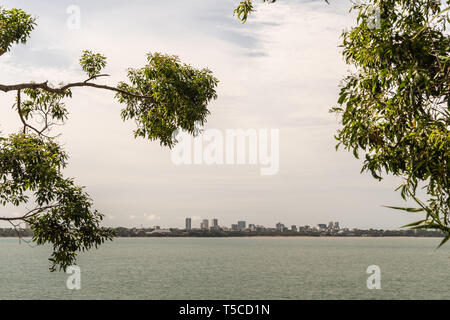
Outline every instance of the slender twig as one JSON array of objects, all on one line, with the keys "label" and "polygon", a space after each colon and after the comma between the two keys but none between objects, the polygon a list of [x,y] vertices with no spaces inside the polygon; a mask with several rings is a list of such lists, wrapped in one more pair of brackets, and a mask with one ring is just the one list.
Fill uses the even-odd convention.
[{"label": "slender twig", "polygon": [[98,74],[100,75],[93,76],[84,81],[85,83],[98,78],[101,77],[111,76],[108,74]]},{"label": "slender twig", "polygon": [[7,221],[11,223],[13,222],[11,221],[16,221],[20,220],[25,221],[25,219],[28,219],[41,213],[49,209],[51,209],[56,207],[59,205],[48,205],[50,206],[39,207],[32,210],[31,210],[24,215],[20,217],[0,217],[0,221]]},{"label": "slender twig", "polygon": [[431,20],[424,25],[411,39],[412,40],[413,40],[422,33],[425,29],[429,28],[429,24],[435,20],[437,18],[447,11],[449,11],[450,9],[450,7],[447,7],[438,13],[434,16],[433,16]]},{"label": "slender twig", "polygon": [[17,108],[20,119],[24,126],[23,131],[24,135],[26,133],[26,129],[27,127],[33,130],[39,134],[41,134],[41,132],[37,129],[27,123],[23,116],[21,105],[21,89],[17,90]]}]

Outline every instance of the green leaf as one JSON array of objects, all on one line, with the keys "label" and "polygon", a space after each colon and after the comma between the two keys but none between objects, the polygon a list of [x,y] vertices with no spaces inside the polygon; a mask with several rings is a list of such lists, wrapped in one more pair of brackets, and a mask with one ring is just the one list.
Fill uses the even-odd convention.
[{"label": "green leaf", "polygon": [[421,212],[426,211],[422,208],[406,208],[402,207],[388,206],[384,206],[384,207],[393,209],[397,210],[401,210],[409,212]]}]

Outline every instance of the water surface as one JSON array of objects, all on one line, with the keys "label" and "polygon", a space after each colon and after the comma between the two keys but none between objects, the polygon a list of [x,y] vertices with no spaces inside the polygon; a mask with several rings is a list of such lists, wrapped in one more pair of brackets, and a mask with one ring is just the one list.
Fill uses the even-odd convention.
[{"label": "water surface", "polygon": [[[78,263],[81,269],[82,290],[68,290],[65,283],[68,276],[62,272],[50,273],[48,259],[50,252],[48,247],[31,247],[23,242],[19,246],[18,239],[0,238],[0,299],[450,299],[450,246],[435,250],[440,240],[436,238],[123,238],[104,245],[100,249],[80,255]],[[368,276],[366,270],[369,265],[378,265],[381,269],[381,290],[368,290],[366,284]]]}]

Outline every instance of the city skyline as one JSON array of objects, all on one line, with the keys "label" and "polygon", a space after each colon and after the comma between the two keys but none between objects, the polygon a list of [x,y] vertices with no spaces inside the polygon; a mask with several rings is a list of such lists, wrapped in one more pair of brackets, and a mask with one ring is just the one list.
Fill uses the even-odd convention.
[{"label": "city skyline", "polygon": [[[76,81],[84,78],[79,62],[81,51],[87,49],[104,54],[108,58],[105,72],[112,76],[98,80],[106,85],[125,80],[127,67],[143,67],[148,52],[159,52],[178,55],[182,61],[199,68],[209,67],[219,80],[218,97],[210,106],[211,113],[205,128],[223,131],[229,129],[279,130],[279,171],[273,176],[260,176],[260,165],[175,165],[171,160],[171,151],[155,142],[134,139],[132,132],[136,126],[131,122],[123,123],[120,117],[121,106],[112,99],[113,94],[79,90],[67,104],[71,117],[66,126],[55,129],[55,134],[62,133],[60,140],[70,157],[70,164],[65,171],[66,177],[74,177],[77,184],[86,186],[97,210],[105,215],[104,226],[135,226],[161,223],[182,227],[185,215],[208,216],[212,213],[228,225],[242,217],[268,225],[272,223],[275,215],[279,220],[313,224],[317,218],[322,221],[338,220],[345,224],[359,227],[396,228],[421,219],[421,214],[395,212],[382,206],[408,206],[395,191],[401,181],[388,177],[380,182],[373,180],[369,174],[360,174],[361,162],[345,151],[336,152],[334,135],[338,126],[335,116],[327,112],[338,100],[339,84],[347,69],[338,46],[341,30],[355,24],[355,17],[347,12],[351,3],[334,1],[328,5],[322,1],[286,1],[259,5],[251,23],[241,24],[233,15],[235,1],[137,1],[132,4],[116,1],[77,1],[81,16],[80,30],[67,30],[67,3],[44,0],[38,1],[4,1],[4,7],[19,7],[38,17],[38,26],[27,44],[13,47],[0,61],[3,83]],[[16,133],[21,124],[13,110],[8,106],[0,111],[2,134]],[[22,208],[0,208],[0,216],[21,215]],[[6,106],[14,105],[15,97],[12,93],[0,96],[0,103]],[[131,25],[123,16],[134,17]]]},{"label": "city skyline", "polygon": [[202,218],[197,228],[193,223],[192,225],[192,217],[185,217],[185,224],[184,228],[178,228],[171,226],[167,226],[161,227],[161,225],[156,225],[150,226],[150,228],[167,229],[172,229],[170,228],[185,230],[208,230],[223,229],[240,231],[244,230],[257,228],[260,227],[270,229],[282,230],[287,229],[294,231],[300,230],[301,227],[311,228],[312,229],[316,228],[319,230],[326,230],[324,229],[332,230],[351,229],[355,229],[348,227],[341,227],[340,222],[336,221],[330,221],[327,223],[319,223],[310,225],[308,224],[285,224],[280,221],[274,224],[274,227],[266,225],[255,223],[247,223],[247,220],[239,220],[234,223],[227,225],[221,225],[218,218]]}]

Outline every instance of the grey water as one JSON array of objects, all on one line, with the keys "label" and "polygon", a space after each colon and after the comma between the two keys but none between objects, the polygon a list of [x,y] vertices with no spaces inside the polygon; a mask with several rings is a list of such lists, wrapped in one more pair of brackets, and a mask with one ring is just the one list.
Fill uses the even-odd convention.
[{"label": "grey water", "polygon": [[[450,299],[450,245],[437,250],[440,239],[436,238],[281,238],[120,238],[102,246],[97,250],[81,254],[77,260],[81,271],[81,290],[70,290],[65,286],[69,275],[62,272],[50,273],[48,258],[51,252],[50,247],[33,247],[17,239],[0,238],[0,299]],[[380,266],[381,289],[368,289],[366,283],[369,276],[366,269],[372,265]]]}]

